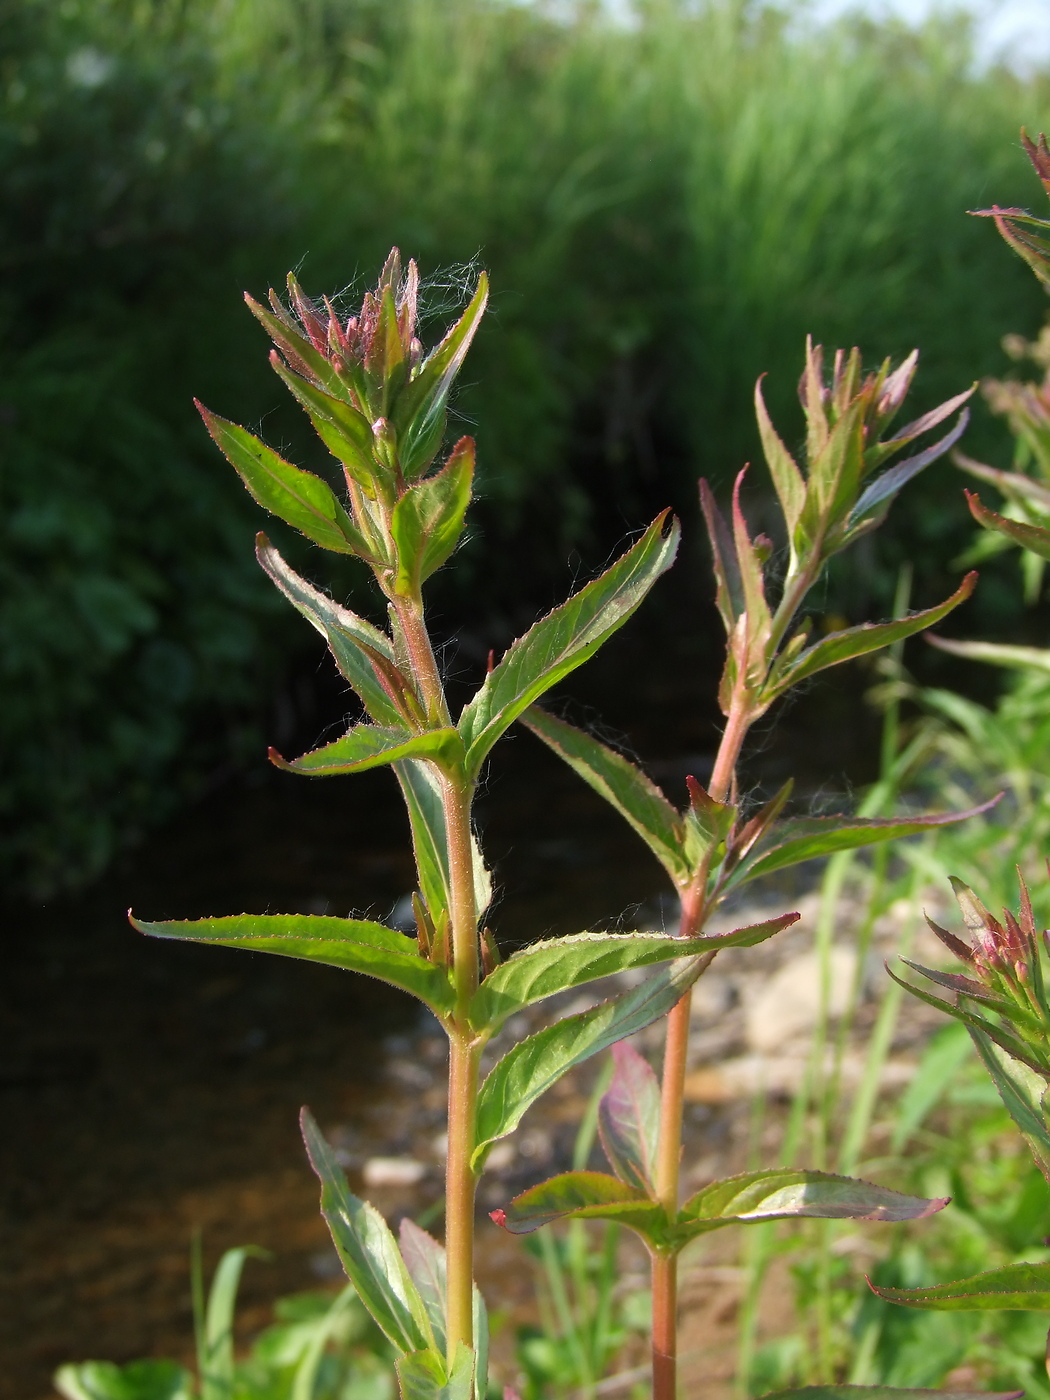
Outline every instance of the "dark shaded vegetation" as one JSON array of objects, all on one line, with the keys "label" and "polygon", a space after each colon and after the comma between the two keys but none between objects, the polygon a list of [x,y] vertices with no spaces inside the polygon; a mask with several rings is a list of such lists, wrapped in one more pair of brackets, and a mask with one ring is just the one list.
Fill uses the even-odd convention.
[{"label": "dark shaded vegetation", "polygon": [[[191,409],[192,394],[317,469],[295,409],[285,406],[239,292],[260,293],[294,264],[309,291],[370,279],[393,241],[419,257],[435,317],[460,301],[465,263],[488,266],[496,295],[456,408],[478,437],[482,498],[476,533],[438,584],[438,612],[469,625],[477,653],[504,644],[563,590],[566,568],[587,573],[631,530],[669,502],[691,519],[698,472],[722,482],[755,451],[750,400],[755,376],[767,369],[770,411],[789,422],[803,335],[862,347],[868,361],[922,347],[921,410],[1002,364],[1001,334],[1034,331],[1043,308],[1028,273],[967,207],[1028,202],[1033,191],[1015,130],[1046,125],[1046,86],[997,71],[974,77],[963,29],[945,24],[921,33],[859,25],[808,35],[760,6],[647,3],[635,28],[616,28],[584,4],[571,19],[486,0],[309,0],[211,5],[199,0],[1,0],[0,22],[0,599],[3,870],[17,888],[47,890],[97,873],[120,844],[290,730],[331,722],[344,703],[253,563],[249,542],[263,519],[216,453]],[[917,604],[933,601],[969,527],[951,467],[938,467],[916,485],[879,547],[834,578],[827,609],[851,614],[888,591],[900,556],[918,558]],[[1012,572],[992,570],[966,626],[1000,625],[1015,596]],[[979,417],[969,450],[1005,461],[1002,432]],[[344,597],[359,585],[349,571],[322,580]],[[300,567],[312,567],[310,552],[283,538]],[[484,558],[485,593],[471,593]]]}]

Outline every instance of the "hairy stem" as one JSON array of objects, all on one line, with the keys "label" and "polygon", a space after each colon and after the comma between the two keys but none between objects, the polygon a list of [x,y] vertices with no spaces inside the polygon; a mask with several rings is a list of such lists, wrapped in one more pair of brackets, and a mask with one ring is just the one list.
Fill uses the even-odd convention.
[{"label": "hairy stem", "polygon": [[450,1037],[450,1055],[448,1113],[448,1151],[446,1167],[446,1218],[445,1241],[447,1269],[447,1309],[446,1326],[448,1363],[451,1367],[458,1342],[473,1347],[473,1270],[475,1191],[476,1180],[470,1161],[474,1147],[480,1049],[469,1035],[456,1032]]},{"label": "hairy stem", "polygon": [[438,727],[448,726],[451,722],[443,687],[424,618],[422,602],[417,598],[394,598],[393,604],[411,663],[412,672],[431,723]]},{"label": "hairy stem", "polygon": [[[678,1216],[683,1110],[692,995],[690,989],[668,1014],[661,1088],[660,1123],[655,1185],[657,1198],[670,1220]],[[652,1334],[653,1400],[676,1400],[677,1338],[676,1330],[677,1254],[652,1254],[653,1301]],[[716,801],[725,802],[731,793],[736,764],[752,719],[742,668],[710,780],[710,794]],[[689,887],[683,892],[679,937],[694,937],[709,914],[706,897],[712,850],[701,864]],[[700,971],[706,970],[715,954],[709,953]]]}]

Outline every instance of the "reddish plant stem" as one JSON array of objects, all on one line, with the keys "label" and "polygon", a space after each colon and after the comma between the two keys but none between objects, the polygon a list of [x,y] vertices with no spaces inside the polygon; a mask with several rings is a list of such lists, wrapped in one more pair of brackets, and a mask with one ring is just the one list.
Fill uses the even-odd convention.
[{"label": "reddish plant stem", "polygon": [[[691,988],[668,1014],[661,1088],[660,1123],[655,1195],[670,1220],[678,1213],[684,1094],[692,995]],[[652,1253],[653,1306],[652,1311],[652,1348],[653,1400],[675,1400],[677,1383],[677,1253]],[[718,802],[727,802],[732,790],[734,772],[752,717],[741,667],[710,782],[710,795]],[[683,892],[679,937],[694,937],[708,917],[707,882],[713,850],[702,863],[689,887]],[[710,952],[701,967],[703,972],[715,956]]]}]

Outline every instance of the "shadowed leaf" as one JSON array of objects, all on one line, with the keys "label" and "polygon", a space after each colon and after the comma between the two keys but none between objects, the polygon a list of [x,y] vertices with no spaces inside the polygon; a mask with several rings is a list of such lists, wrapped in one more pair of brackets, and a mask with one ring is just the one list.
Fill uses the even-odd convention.
[{"label": "shadowed leaf", "polygon": [[646,1235],[657,1226],[663,1215],[661,1208],[640,1191],[605,1173],[584,1171],[562,1173],[513,1198],[505,1210],[492,1211],[492,1219],[513,1234],[527,1234],[555,1220],[568,1217],[614,1220],[627,1225]]},{"label": "shadowed leaf", "polygon": [[619,1042],[612,1047],[614,1073],[608,1089],[599,1103],[598,1130],[603,1149],[611,1167],[620,1180],[650,1196],[654,1195],[660,1120],[660,1088],[655,1074],[646,1060],[628,1042]]},{"label": "shadowed leaf", "polygon": [[301,1126],[310,1162],[322,1185],[321,1208],[345,1270],[372,1318],[399,1352],[429,1351],[435,1344],[425,1306],[409,1274],[392,1235],[381,1215],[369,1204],[355,1197],[349,1190],[344,1175],[308,1109],[301,1110]]},{"label": "shadowed leaf", "polygon": [[398,1357],[396,1367],[402,1400],[472,1400],[474,1373],[474,1356],[470,1349],[461,1343],[457,1346],[452,1372],[449,1376],[444,1357],[432,1350],[423,1350]]},{"label": "shadowed leaf", "polygon": [[1002,1101],[1023,1135],[1041,1171],[1050,1181],[1050,1131],[1044,1106],[1046,1081],[1027,1065],[1015,1059],[979,1030],[970,1026],[969,1033],[986,1068],[991,1076]]},{"label": "shadowed leaf", "polygon": [[977,641],[960,641],[930,635],[925,640],[940,650],[969,659],[1003,667],[1025,671],[1033,670],[1050,672],[1050,649],[1019,645],[1001,644]]}]

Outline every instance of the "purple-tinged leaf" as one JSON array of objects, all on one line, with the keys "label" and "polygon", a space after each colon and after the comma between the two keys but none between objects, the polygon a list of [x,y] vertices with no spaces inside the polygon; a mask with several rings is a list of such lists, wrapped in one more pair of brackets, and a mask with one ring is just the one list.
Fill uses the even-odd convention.
[{"label": "purple-tinged leaf", "polygon": [[975,957],[973,948],[939,925],[926,915],[926,923],[938,939],[961,961],[967,964],[972,964]]},{"label": "purple-tinged leaf", "polygon": [[470,1400],[475,1393],[474,1381],[475,1359],[472,1350],[460,1341],[456,1348],[452,1369],[450,1374],[444,1356],[434,1349],[422,1350],[398,1356],[395,1362],[401,1400]]},{"label": "purple-tinged leaf", "polygon": [[1014,1008],[1013,1003],[993,994],[980,981],[962,974],[949,973],[927,968],[902,956],[901,961],[907,966],[935,983],[959,994],[964,995],[1001,1014],[1009,1014]]},{"label": "purple-tinged leaf", "polygon": [[760,808],[739,830],[732,833],[728,842],[727,860],[734,864],[742,860],[776,820],[790,796],[793,789],[793,779],[788,779],[775,795]]},{"label": "purple-tinged leaf", "polygon": [[975,460],[960,452],[955,452],[952,457],[955,464],[971,475],[995,485],[1006,497],[1022,505],[1035,508],[1037,513],[1050,515],[1050,489],[1044,484],[1025,474],[995,468]]},{"label": "purple-tinged leaf", "polygon": [[189,921],[148,922],[129,916],[132,926],[146,935],[280,955],[340,968],[379,978],[419,998],[440,1016],[450,1013],[454,1005],[454,995],[446,970],[420,957],[414,939],[375,922],[326,916],[245,914]]},{"label": "purple-tinged leaf", "polygon": [[[894,438],[880,442],[879,447],[892,453],[902,448],[949,417],[957,408],[961,408],[973,395],[976,384],[925,413],[902,428]],[[913,356],[917,356],[917,352],[912,352]]]},{"label": "purple-tinged leaf", "polygon": [[716,503],[706,479],[701,478],[699,485],[700,500],[713,555],[713,567],[716,579],[716,603],[728,635],[732,635],[738,619],[745,610],[743,587],[733,536]]},{"label": "purple-tinged leaf", "polygon": [[692,870],[683,853],[684,825],[679,813],[654,783],[634,764],[590,735],[534,705],[525,711],[519,720],[560,757],[594,790],[612,805],[645,842],[680,889],[691,878]]},{"label": "purple-tinged leaf", "polygon": [[1042,1311],[1050,1310],[1050,1264],[1019,1263],[978,1274],[970,1278],[919,1289],[902,1289],[877,1285],[868,1280],[871,1290],[884,1300],[926,1310],[1019,1310]]},{"label": "purple-tinged leaf", "polygon": [[862,818],[845,815],[789,819],[772,827],[733,870],[722,888],[729,890],[745,882],[806,861],[844,850],[855,849],[889,840],[915,835],[979,815],[994,806],[1003,794],[999,794],[987,802],[962,812],[904,818]]},{"label": "purple-tinged leaf", "polygon": [[1022,1042],[1003,1027],[997,1026],[953,1003],[945,1001],[898,977],[887,964],[886,969],[889,976],[903,988],[932,1007],[965,1025],[973,1032],[981,1033],[996,1043],[1010,1056],[1038,1072],[1039,1067],[1032,1060],[1030,1052]]},{"label": "purple-tinged leaf", "polygon": [[474,697],[463,709],[458,724],[467,753],[467,776],[476,776],[494,743],[518,717],[554,685],[586,661],[634,613],[660,575],[670,567],[677,549],[681,528],[665,510],[638,540],[616,563],[535,624],[524,636],[516,640],[489,674]]},{"label": "purple-tinged leaf", "polygon": [[445,1249],[429,1234],[408,1217],[403,1217],[399,1226],[399,1243],[401,1256],[424,1305],[433,1331],[436,1348],[442,1354],[445,1350],[445,1328],[447,1304],[447,1270]]},{"label": "purple-tinged leaf", "polygon": [[1050,529],[1013,520],[985,507],[977,494],[966,490],[965,494],[973,517],[985,528],[996,531],[1044,559],[1050,559]]},{"label": "purple-tinged leaf", "polygon": [[869,623],[829,634],[799,654],[795,660],[783,668],[774,668],[770,682],[761,697],[761,703],[766,706],[792,686],[827,668],[883,648],[936,624],[970,596],[977,582],[977,574],[971,570],[964,578],[958,589],[941,604],[900,619],[880,624]]},{"label": "purple-tinged leaf", "polygon": [[434,1339],[426,1310],[386,1223],[374,1207],[351,1194],[343,1172],[308,1109],[301,1110],[301,1126],[310,1162],[322,1185],[321,1209],[345,1270],[370,1315],[400,1353],[433,1349]]},{"label": "purple-tinged leaf", "polygon": [[756,547],[757,542],[752,541],[742,509],[740,495],[747,468],[738,473],[734,486],[732,500],[732,525],[734,546],[740,574],[744,610],[747,620],[747,661],[764,673],[766,666],[766,651],[772,631],[772,616],[765,596],[762,560]]},{"label": "purple-tinged leaf", "polygon": [[[874,523],[883,518],[894,496],[917,474],[949,451],[965,432],[970,416],[968,409],[964,409],[952,429],[939,441],[920,452],[896,464],[883,473],[864,490],[852,511],[849,520],[849,531],[851,536],[863,522],[866,526],[874,516]],[[972,388],[957,398],[964,399],[974,392]],[[941,410],[935,410],[929,417],[937,422],[935,415]]]},{"label": "purple-tinged leaf", "polygon": [[614,1073],[608,1089],[599,1102],[598,1132],[606,1157],[616,1176],[624,1183],[643,1192],[651,1198],[654,1194],[660,1120],[660,1088],[655,1074],[646,1060],[629,1044],[622,1041],[612,1046]]},{"label": "purple-tinged leaf", "polygon": [[285,770],[308,776],[333,776],[357,772],[406,759],[427,759],[443,765],[454,765],[462,760],[462,747],[457,730],[449,728],[430,730],[414,735],[406,730],[359,724],[338,739],[289,762],[271,748],[269,756],[274,765]]},{"label": "purple-tinged leaf", "polygon": [[500,1226],[515,1234],[527,1234],[558,1219],[571,1218],[609,1219],[625,1224],[648,1238],[658,1229],[663,1216],[662,1209],[641,1192],[610,1175],[598,1172],[576,1171],[561,1174],[541,1183],[513,1199],[506,1208],[492,1212],[491,1217]]},{"label": "purple-tinged leaf", "polygon": [[908,1196],[857,1179],[818,1172],[785,1168],[749,1173],[710,1184],[687,1201],[679,1213],[676,1236],[682,1243],[702,1233],[734,1223],[754,1223],[774,1219],[801,1218],[846,1219],[893,1222],[924,1218],[944,1208],[949,1199],[930,1199]]},{"label": "purple-tinged leaf", "polygon": [[393,651],[389,638],[371,624],[340,605],[295,573],[263,533],[256,539],[256,553],[260,564],[275,585],[301,614],[325,637],[340,672],[357,693],[372,719],[381,725],[402,726],[404,717],[379,677],[372,657],[378,654],[394,665]]}]

